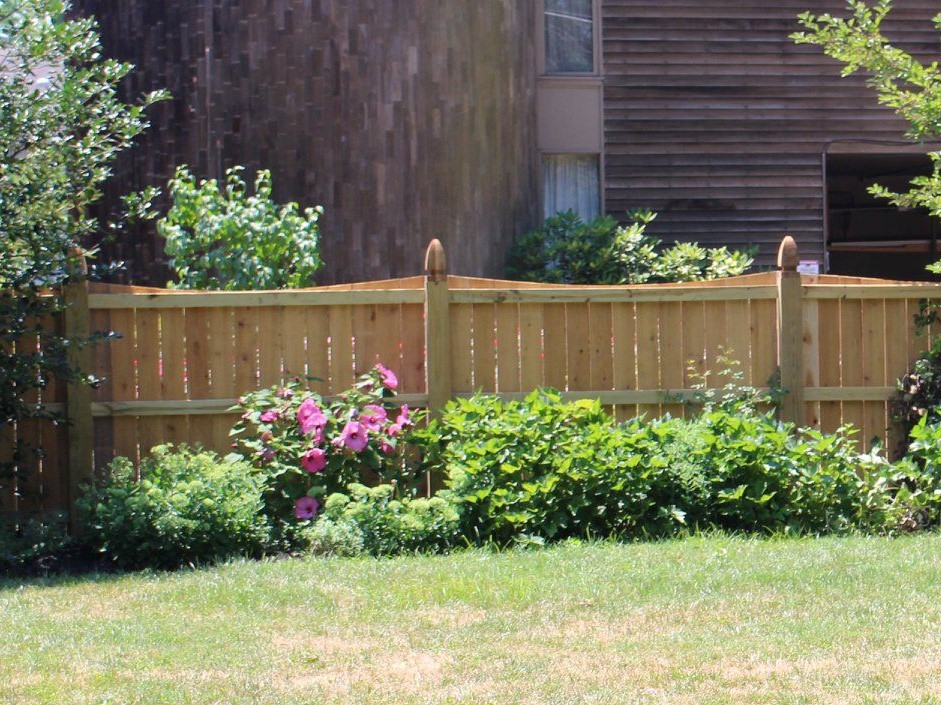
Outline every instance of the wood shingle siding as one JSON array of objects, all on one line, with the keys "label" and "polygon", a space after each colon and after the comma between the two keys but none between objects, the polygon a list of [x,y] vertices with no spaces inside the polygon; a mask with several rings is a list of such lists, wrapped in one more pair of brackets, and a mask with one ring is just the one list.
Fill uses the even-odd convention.
[{"label": "wood shingle siding", "polygon": [[[232,164],[272,169],[277,199],[325,206],[322,224],[323,283],[401,276],[419,272],[424,244],[435,235],[447,246],[453,271],[470,274],[501,273],[508,239],[538,223],[538,164],[535,146],[534,6],[517,0],[367,0],[356,2],[293,0],[246,0],[222,3],[211,0],[121,0],[76,0],[76,11],[99,18],[105,53],[140,67],[126,85],[128,97],[160,86],[170,90],[174,100],[151,111],[152,127],[134,151],[116,165],[116,177],[108,189],[109,204],[129,189],[165,183],[176,165],[189,162],[198,177],[217,177]],[[108,249],[110,254],[133,261],[135,282],[159,282],[165,274],[160,262],[161,243],[153,231],[142,231]]]},{"label": "wood shingle siding", "polygon": [[[771,265],[782,232],[796,237],[804,257],[823,258],[823,152],[828,141],[836,139],[901,140],[907,125],[878,103],[862,76],[840,77],[841,65],[823,55],[818,47],[794,45],[787,35],[800,29],[795,17],[801,12],[844,14],[843,0],[781,0],[775,3],[677,0],[604,0],[602,23],[605,125],[605,196],[607,212],[621,218],[627,209],[645,208],[660,212],[648,232],[666,240],[697,240],[703,244],[760,245],[759,264]],[[930,19],[939,11],[935,0],[898,0],[884,27],[891,42],[925,59],[938,58],[940,44]]]}]

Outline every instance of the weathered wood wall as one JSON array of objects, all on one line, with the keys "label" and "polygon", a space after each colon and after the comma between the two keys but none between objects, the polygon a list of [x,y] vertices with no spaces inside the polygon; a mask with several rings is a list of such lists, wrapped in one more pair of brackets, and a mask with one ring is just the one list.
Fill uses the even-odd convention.
[{"label": "weathered wood wall", "polygon": [[[359,2],[320,0],[165,1],[139,0],[75,0],[76,11],[98,17],[106,53],[140,67],[126,87],[129,97],[161,86],[173,92],[173,101],[151,112],[153,126],[133,153],[120,161],[107,199],[112,206],[130,188],[164,183],[178,163],[190,163],[199,177],[218,176],[232,164],[272,169],[277,197],[326,207],[323,228],[324,283],[410,275],[420,271],[422,247],[432,235],[444,241],[456,272],[476,275],[501,273],[508,240],[539,220],[535,135],[533,3],[512,0],[366,0]],[[149,229],[109,248],[108,253],[131,262],[136,282],[159,282],[164,275],[159,238]]]},{"label": "weathered wood wall", "polygon": [[[774,3],[736,0],[603,0],[603,59],[605,76],[606,210],[618,217],[630,208],[647,208],[660,212],[649,232],[662,238],[761,247],[760,264],[771,264],[782,231],[794,235],[804,257],[823,258],[823,183],[822,154],[829,139],[900,140],[907,126],[878,103],[862,77],[840,78],[841,65],[823,55],[818,47],[794,45],[787,36],[800,29],[796,20],[798,12],[845,14],[845,0],[779,0]],[[939,11],[935,0],[898,0],[884,29],[896,45],[924,57],[938,58],[938,36],[930,19]]]}]

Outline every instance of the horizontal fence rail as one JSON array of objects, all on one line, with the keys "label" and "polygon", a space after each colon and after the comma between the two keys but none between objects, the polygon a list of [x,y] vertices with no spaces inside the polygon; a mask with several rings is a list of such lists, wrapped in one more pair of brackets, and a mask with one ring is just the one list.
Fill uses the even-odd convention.
[{"label": "horizontal fence rail", "polygon": [[921,301],[941,298],[941,286],[846,277],[798,275],[795,270],[797,249],[782,243],[780,270],[709,282],[628,286],[563,286],[446,275],[443,251],[435,241],[426,253],[426,276],[301,290],[266,292],[206,292],[94,284],[69,289],[62,324],[71,335],[114,330],[121,338],[94,347],[79,364],[105,381],[95,390],[54,383],[29,401],[69,417],[69,426],[29,420],[0,436],[0,452],[10,453],[12,434],[44,450],[25,482],[0,489],[0,517],[69,511],[81,483],[90,480],[118,454],[138,460],[156,444],[186,442],[228,453],[230,429],[237,416],[230,411],[242,393],[301,377],[326,398],[348,389],[357,377],[380,361],[398,373],[401,401],[438,412],[448,399],[486,392],[517,400],[541,385],[557,388],[566,399],[596,398],[621,420],[638,415],[683,415],[700,387],[723,387],[729,368],[739,371],[741,384],[768,390],[777,379],[786,390],[780,412],[785,419],[831,431],[847,423],[857,427],[860,449],[877,437],[892,447],[893,431],[889,402],[897,382],[938,331],[917,331],[913,320]]}]

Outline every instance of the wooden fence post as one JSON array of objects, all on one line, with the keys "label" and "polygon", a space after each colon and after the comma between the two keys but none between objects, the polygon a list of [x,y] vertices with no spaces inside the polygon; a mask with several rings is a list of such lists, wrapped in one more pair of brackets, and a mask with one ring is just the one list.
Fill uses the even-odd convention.
[{"label": "wooden fence post", "polygon": [[425,256],[425,308],[426,386],[428,397],[428,410],[431,417],[438,416],[450,398],[452,389],[451,382],[449,293],[444,248],[438,239],[433,239],[428,246]]},{"label": "wooden fence post", "polygon": [[780,416],[782,420],[799,424],[803,423],[804,416],[803,331],[801,276],[797,271],[799,259],[797,244],[791,236],[785,236],[780,244],[777,262],[779,270],[777,274],[777,310],[778,360],[780,372],[780,383],[785,391],[780,408]]},{"label": "wooden fence post", "polygon": [[[66,408],[68,425],[67,429],[68,447],[68,486],[69,522],[73,533],[77,528],[75,505],[81,484],[93,478],[93,441],[92,390],[87,384],[74,381],[68,384]],[[72,343],[69,348],[69,365],[87,375],[91,372],[92,356],[90,347],[86,344],[76,345],[74,341],[84,341],[90,336],[90,324],[86,257],[83,251],[76,249],[72,254],[76,280],[69,283],[64,287],[64,334]]]}]

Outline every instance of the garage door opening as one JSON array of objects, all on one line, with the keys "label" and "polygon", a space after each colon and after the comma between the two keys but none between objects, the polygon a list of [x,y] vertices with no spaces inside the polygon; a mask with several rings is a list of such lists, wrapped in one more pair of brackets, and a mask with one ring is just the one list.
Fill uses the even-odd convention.
[{"label": "garage door opening", "polygon": [[867,189],[874,184],[880,184],[894,191],[907,191],[912,177],[931,174],[931,160],[924,154],[827,154],[826,159],[827,216],[827,243],[830,273],[836,274],[910,280],[938,280],[937,276],[926,271],[924,266],[940,259],[938,240],[941,235],[941,220],[930,217],[926,209],[902,209],[869,194]]}]

